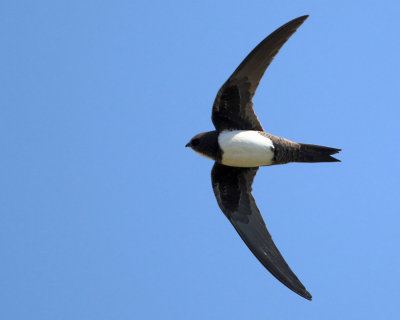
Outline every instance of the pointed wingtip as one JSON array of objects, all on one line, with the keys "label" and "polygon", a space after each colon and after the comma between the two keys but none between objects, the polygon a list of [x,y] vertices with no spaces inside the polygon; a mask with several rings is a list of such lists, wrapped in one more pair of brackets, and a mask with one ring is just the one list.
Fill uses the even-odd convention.
[{"label": "pointed wingtip", "polygon": [[[272,34],[276,33],[278,31],[284,30],[287,28],[291,29],[290,35],[287,37],[290,37],[293,33],[297,32],[296,31],[304,22],[309,16],[310,15],[305,15],[295,18],[288,22],[287,23],[276,30]],[[285,42],[287,40],[286,38]]]},{"label": "pointed wingtip", "polygon": [[298,284],[294,286],[289,286],[284,283],[285,285],[295,293],[304,298],[310,301],[312,301],[312,296],[306,289],[302,283],[297,278]]},{"label": "pointed wingtip", "polygon": [[312,301],[312,296],[306,289],[303,295],[301,295],[301,296],[310,301]]},{"label": "pointed wingtip", "polygon": [[275,30],[275,32],[278,30],[283,29],[289,26],[293,27],[294,26],[295,26],[294,29],[291,34],[293,34],[304,22],[309,16],[310,15],[304,15],[299,17],[298,17],[291,20],[279,28],[280,29]]},{"label": "pointed wingtip", "polygon": [[288,288],[290,289],[295,293],[304,298],[310,301],[312,301],[312,296],[305,288],[301,283],[301,287],[295,288]]},{"label": "pointed wingtip", "polygon": [[305,20],[310,16],[307,14],[302,16],[301,16],[297,19],[301,19]]},{"label": "pointed wingtip", "polygon": [[309,17],[308,13],[307,15],[304,15],[299,17],[292,20],[291,22],[295,21],[299,21],[303,22]]}]

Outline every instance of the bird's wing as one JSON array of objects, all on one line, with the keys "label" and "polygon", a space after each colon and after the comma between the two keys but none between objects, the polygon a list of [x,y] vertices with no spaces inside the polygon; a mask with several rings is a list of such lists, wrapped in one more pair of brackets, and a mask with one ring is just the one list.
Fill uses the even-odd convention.
[{"label": "bird's wing", "polygon": [[274,243],[266,227],[259,210],[251,193],[253,180],[257,172],[258,168],[246,168],[230,167],[215,163],[211,173],[212,183],[213,189],[218,203],[221,209],[239,234],[248,247],[257,258],[279,281],[298,294],[306,299],[311,300],[311,296],[287,264]]},{"label": "bird's wing", "polygon": [[305,20],[309,16],[302,16],[291,21],[279,28],[262,41],[243,61],[221,88],[218,93],[214,102],[212,113],[212,120],[217,130],[253,130],[264,131],[254,112],[252,100],[258,85],[265,71],[282,46]]}]

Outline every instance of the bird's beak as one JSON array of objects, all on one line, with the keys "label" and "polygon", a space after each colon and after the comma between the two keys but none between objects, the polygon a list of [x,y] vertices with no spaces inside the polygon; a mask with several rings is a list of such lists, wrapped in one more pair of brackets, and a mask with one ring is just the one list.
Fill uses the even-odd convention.
[{"label": "bird's beak", "polygon": [[190,142],[186,144],[185,147],[190,147]]}]

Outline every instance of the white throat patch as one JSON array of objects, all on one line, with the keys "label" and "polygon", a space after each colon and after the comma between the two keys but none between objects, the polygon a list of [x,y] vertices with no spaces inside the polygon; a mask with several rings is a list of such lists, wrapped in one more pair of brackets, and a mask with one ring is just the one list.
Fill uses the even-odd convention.
[{"label": "white throat patch", "polygon": [[222,164],[237,167],[254,167],[270,165],[272,164],[272,160],[274,156],[274,147],[272,141],[268,138],[262,135],[258,131],[246,130],[235,130],[233,131],[223,131],[219,134],[218,141],[220,147],[222,151]]},{"label": "white throat patch", "polygon": [[193,149],[193,151],[194,151],[199,155],[208,159],[214,160],[214,159],[207,155],[197,151]]}]

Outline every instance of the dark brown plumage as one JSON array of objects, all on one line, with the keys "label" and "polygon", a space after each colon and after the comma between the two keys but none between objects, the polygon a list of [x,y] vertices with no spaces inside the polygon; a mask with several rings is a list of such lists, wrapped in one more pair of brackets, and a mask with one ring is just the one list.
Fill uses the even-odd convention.
[{"label": "dark brown plumage", "polygon": [[221,209],[232,224],[242,239],[257,258],[275,277],[289,288],[306,299],[311,300],[311,296],[290,268],[275,245],[266,227],[259,210],[251,193],[253,180],[259,168],[244,168],[230,167],[215,163],[211,173],[212,181],[212,186],[218,203]]},{"label": "dark brown plumage", "polygon": [[252,99],[260,81],[265,71],[273,59],[280,49],[285,43],[308,17],[307,15],[295,19],[287,23],[272,33],[253,49],[250,53],[237,68],[221,88],[218,93],[214,102],[212,113],[212,120],[216,129],[220,131],[228,129],[233,130],[237,129],[244,130],[253,130],[264,131],[257,117],[254,112]]},{"label": "dark brown plumage", "polygon": [[[302,16],[291,21],[279,28],[261,42],[243,61],[219,90],[214,102],[212,113],[212,120],[216,130],[199,134],[192,138],[190,142],[186,145],[202,155],[215,160],[211,175],[213,189],[219,206],[250,250],[257,258],[279,281],[304,298],[311,300],[311,295],[290,268],[275,245],[266,227],[259,210],[251,193],[253,180],[258,170],[258,166],[268,165],[283,164],[290,162],[332,162],[339,161],[331,156],[338,153],[341,149],[299,143],[264,132],[263,128],[254,112],[252,99],[259,83],[266,69],[283,45],[309,16]],[[227,153],[231,162],[224,162],[224,157]],[[239,156],[246,159],[242,162],[238,161]],[[228,164],[233,166],[222,165],[222,163]],[[268,161],[263,162],[266,157]]]},{"label": "dark brown plumage", "polygon": [[274,145],[274,155],[273,164],[285,164],[291,162],[307,162],[311,163],[316,162],[339,162],[341,161],[331,156],[341,151],[341,149],[334,148],[316,145],[299,143],[280,137],[264,132],[260,132],[260,134],[271,139]]}]

